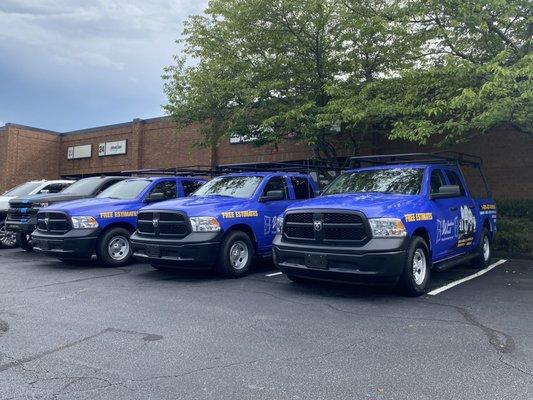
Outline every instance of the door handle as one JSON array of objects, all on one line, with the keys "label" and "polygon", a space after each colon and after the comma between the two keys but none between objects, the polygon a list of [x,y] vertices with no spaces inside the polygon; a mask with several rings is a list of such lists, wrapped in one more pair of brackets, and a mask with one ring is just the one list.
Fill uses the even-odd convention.
[{"label": "door handle", "polygon": [[470,205],[469,208],[471,209],[475,209],[475,205]]},{"label": "door handle", "polygon": [[451,211],[457,211],[458,209],[458,207],[454,206],[455,207],[451,207],[450,210]]}]

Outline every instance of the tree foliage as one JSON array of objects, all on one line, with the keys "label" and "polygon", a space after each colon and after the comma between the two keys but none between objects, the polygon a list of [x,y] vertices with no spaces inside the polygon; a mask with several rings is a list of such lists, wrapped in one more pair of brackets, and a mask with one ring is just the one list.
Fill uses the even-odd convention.
[{"label": "tree foliage", "polygon": [[355,152],[364,135],[385,134],[424,143],[433,136],[444,142],[456,141],[502,124],[510,124],[523,131],[532,133],[532,75],[531,36],[533,32],[533,17],[529,1],[523,0],[367,0],[211,0],[203,15],[191,17],[187,22],[181,42],[184,48],[174,65],[165,69],[165,89],[168,99],[165,109],[180,125],[195,122],[202,123],[205,143],[216,143],[221,136],[234,134],[258,138],[258,143],[278,143],[289,135],[313,146],[318,157],[334,158],[341,142]]}]

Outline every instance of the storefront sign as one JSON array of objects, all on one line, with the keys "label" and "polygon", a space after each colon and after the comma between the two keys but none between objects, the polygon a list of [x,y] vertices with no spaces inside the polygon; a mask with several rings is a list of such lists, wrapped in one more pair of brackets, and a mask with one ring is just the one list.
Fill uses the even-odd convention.
[{"label": "storefront sign", "polygon": [[117,155],[126,154],[127,150],[127,140],[123,140],[119,141],[109,142],[99,144],[99,150],[98,154],[100,157],[105,156],[110,156]]},{"label": "storefront sign", "polygon": [[70,160],[76,159],[91,158],[92,154],[92,144],[87,144],[89,145],[83,145],[70,147],[68,148],[67,157]]}]

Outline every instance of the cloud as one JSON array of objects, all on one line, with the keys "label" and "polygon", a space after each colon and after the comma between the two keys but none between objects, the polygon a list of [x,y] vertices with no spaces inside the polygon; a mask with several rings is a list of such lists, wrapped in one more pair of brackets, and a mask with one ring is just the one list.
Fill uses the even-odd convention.
[{"label": "cloud", "polygon": [[[91,116],[86,113],[98,99],[138,96],[134,107],[128,101],[117,105],[117,118],[127,113],[124,107],[131,107],[130,114],[142,114],[143,102],[139,99],[144,98],[145,108],[160,115],[159,105],[164,102],[160,77],[163,67],[172,63],[172,56],[178,49],[175,43],[182,29],[182,23],[189,15],[199,13],[206,7],[206,0],[1,0],[0,7],[0,117],[11,122],[12,118],[6,110],[16,117],[27,114],[36,120],[34,113],[40,111],[27,109],[26,104],[19,104],[15,111],[2,87],[7,87],[14,82],[22,82],[28,88],[27,97],[32,97],[32,87],[50,88],[50,98],[42,101],[57,103],[57,111],[46,110],[53,113],[56,120],[61,120],[65,110],[71,107],[73,98],[78,109],[70,112],[80,113],[79,127],[83,127]],[[93,125],[101,122],[95,113]],[[73,96],[73,91],[79,92],[79,96]],[[59,100],[68,98],[67,104]]]}]

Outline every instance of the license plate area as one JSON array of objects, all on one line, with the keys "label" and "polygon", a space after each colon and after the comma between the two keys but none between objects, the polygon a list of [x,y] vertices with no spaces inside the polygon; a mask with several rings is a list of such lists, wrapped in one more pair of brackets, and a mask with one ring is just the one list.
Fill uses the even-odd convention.
[{"label": "license plate area", "polygon": [[327,261],[327,257],[324,255],[310,254],[306,254],[305,259],[306,267],[310,268],[321,269],[326,269],[328,268]]},{"label": "license plate area", "polygon": [[48,241],[41,240],[36,244],[43,250],[49,250],[50,247]]},{"label": "license plate area", "polygon": [[154,245],[147,245],[146,248],[146,254],[150,257],[154,257],[159,258],[160,256],[160,250],[158,246]]}]

